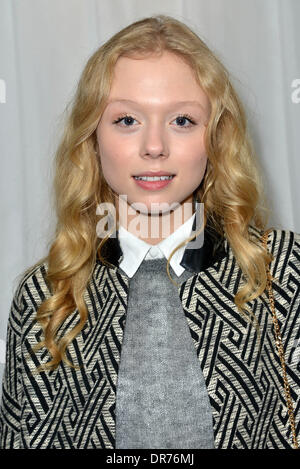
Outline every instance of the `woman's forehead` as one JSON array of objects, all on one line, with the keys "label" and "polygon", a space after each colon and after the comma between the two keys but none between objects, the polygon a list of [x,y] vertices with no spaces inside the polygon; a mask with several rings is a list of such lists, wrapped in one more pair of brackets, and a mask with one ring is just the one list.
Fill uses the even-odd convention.
[{"label": "woman's forehead", "polygon": [[108,99],[108,104],[129,104],[139,106],[147,106],[157,108],[166,106],[171,107],[178,104],[188,105],[202,107],[202,111],[209,109],[209,100],[197,81],[193,70],[180,58],[166,51],[161,57],[153,56],[140,59],[134,59],[126,57],[120,57],[116,64],[110,92]]}]

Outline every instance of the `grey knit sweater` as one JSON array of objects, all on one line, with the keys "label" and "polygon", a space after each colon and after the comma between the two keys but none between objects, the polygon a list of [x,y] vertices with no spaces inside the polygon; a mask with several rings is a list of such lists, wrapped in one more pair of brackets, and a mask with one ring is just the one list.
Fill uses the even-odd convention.
[{"label": "grey knit sweater", "polygon": [[[116,448],[157,448],[161,449],[176,448],[214,448],[214,441],[212,423],[212,414],[203,375],[184,313],[180,301],[177,287],[170,282],[166,272],[166,258],[161,259],[144,260],[130,282],[129,295],[125,329],[123,340],[117,386],[116,405]],[[170,274],[179,285],[193,274],[187,270],[178,278],[170,265]]]}]

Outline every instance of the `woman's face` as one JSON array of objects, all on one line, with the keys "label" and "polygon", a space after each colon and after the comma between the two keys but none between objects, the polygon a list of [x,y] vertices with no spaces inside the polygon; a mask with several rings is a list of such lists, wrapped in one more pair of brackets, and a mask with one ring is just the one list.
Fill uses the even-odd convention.
[{"label": "woman's face", "polygon": [[[107,105],[97,128],[97,137],[104,178],[116,194],[127,196],[128,205],[143,203],[150,214],[152,204],[166,204],[170,207],[174,204],[192,203],[193,193],[202,181],[206,168],[207,158],[204,146],[204,133],[210,110],[209,100],[197,83],[189,66],[178,56],[165,51],[162,56],[139,59],[120,57],[115,66],[114,77]],[[164,171],[176,176],[164,187],[157,187],[151,182],[148,187],[139,185],[134,177],[145,172],[157,172]]]}]

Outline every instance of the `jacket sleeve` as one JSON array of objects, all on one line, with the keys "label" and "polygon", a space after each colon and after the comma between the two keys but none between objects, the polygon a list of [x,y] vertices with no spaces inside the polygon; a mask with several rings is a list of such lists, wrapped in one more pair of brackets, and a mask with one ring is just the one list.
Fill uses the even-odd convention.
[{"label": "jacket sleeve", "polygon": [[22,382],[21,373],[22,362],[21,353],[21,316],[24,305],[21,294],[21,284],[20,284],[13,298],[8,321],[6,343],[6,359],[2,387],[2,392],[0,412],[0,449],[18,449],[21,447],[20,440],[21,413]]}]

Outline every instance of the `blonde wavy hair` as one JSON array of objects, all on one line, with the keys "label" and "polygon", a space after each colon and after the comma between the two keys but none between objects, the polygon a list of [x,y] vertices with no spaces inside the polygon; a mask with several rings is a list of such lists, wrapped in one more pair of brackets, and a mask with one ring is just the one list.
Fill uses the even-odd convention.
[{"label": "blonde wavy hair", "polygon": [[[51,296],[40,305],[36,317],[43,330],[44,338],[37,348],[46,347],[52,358],[43,369],[55,369],[62,360],[73,366],[67,357],[67,347],[81,330],[87,319],[88,311],[84,299],[84,294],[93,272],[97,256],[105,266],[110,266],[101,253],[103,247],[109,236],[100,238],[95,229],[100,217],[96,213],[97,204],[105,202],[115,205],[115,195],[104,179],[97,150],[96,128],[104,111],[111,87],[116,60],[122,56],[137,58],[168,51],[178,55],[190,65],[198,82],[208,97],[211,104],[211,114],[206,128],[205,143],[208,160],[204,178],[194,194],[196,200],[204,204],[204,226],[208,218],[215,231],[227,238],[246,283],[235,296],[234,301],[239,311],[251,319],[252,312],[245,304],[264,292],[266,285],[266,267],[273,258],[249,233],[249,224],[263,230],[266,225],[264,194],[257,158],[253,150],[246,126],[246,117],[240,101],[230,82],[228,72],[216,56],[198,36],[185,24],[169,16],[157,15],[137,21],[118,32],[97,50],[87,61],[80,79],[56,154],[55,162],[56,170],[54,183],[57,223],[55,235],[46,259],[48,266],[46,279],[50,287]],[[79,320],[74,329],[58,339],[58,330],[67,317],[77,309]],[[174,252],[197,236],[198,232],[176,247],[168,258],[167,271],[170,281],[169,264]],[[116,206],[117,220],[119,216]]]}]

